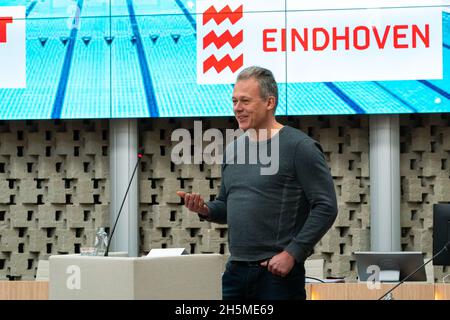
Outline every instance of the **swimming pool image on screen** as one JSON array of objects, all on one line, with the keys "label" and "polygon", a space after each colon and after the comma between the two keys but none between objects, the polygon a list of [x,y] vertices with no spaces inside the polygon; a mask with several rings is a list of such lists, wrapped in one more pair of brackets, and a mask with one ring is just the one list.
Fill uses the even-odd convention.
[{"label": "swimming pool image on screen", "polygon": [[[233,88],[231,84],[197,85],[197,51],[196,1],[185,0],[0,0],[0,6],[26,6],[26,77],[27,87],[23,89],[0,89],[0,120],[27,119],[123,118],[233,116],[231,97]],[[403,81],[389,81],[288,83],[279,78],[279,98],[278,115],[313,115],[415,113],[450,112],[450,8],[442,6],[442,32],[443,80],[422,79]],[[249,14],[259,15],[257,11]]]}]

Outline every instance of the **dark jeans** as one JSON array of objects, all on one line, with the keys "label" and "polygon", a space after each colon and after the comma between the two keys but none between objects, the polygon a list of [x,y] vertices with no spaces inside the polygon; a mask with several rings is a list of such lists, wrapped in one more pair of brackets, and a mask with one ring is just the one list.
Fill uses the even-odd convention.
[{"label": "dark jeans", "polygon": [[284,277],[274,275],[264,267],[259,266],[259,262],[243,262],[227,261],[226,269],[222,277],[222,292],[223,300],[239,299],[240,300],[246,299],[263,300],[292,300],[290,299],[302,300],[306,300],[305,281],[305,271],[303,263],[296,263],[289,274]]}]

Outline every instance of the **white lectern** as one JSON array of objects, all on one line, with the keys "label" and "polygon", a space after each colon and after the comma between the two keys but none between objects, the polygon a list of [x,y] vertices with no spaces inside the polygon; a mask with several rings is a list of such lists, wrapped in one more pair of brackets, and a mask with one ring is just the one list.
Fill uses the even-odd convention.
[{"label": "white lectern", "polygon": [[140,257],[136,258],[111,256],[106,257],[98,256],[82,256],[76,254],[72,255],[54,255],[49,257],[49,299],[157,299],[176,300],[180,299],[189,300],[221,300],[221,279],[223,264],[221,254],[199,254],[162,257]]}]

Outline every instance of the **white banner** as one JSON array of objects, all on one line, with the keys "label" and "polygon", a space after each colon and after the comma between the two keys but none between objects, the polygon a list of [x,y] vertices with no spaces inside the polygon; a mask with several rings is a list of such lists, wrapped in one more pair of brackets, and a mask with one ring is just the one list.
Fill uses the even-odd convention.
[{"label": "white banner", "polygon": [[25,34],[26,30],[25,13],[25,6],[5,7],[0,7],[0,88],[26,88],[26,38]]},{"label": "white banner", "polygon": [[202,84],[216,84],[233,83],[240,70],[251,65],[258,65],[272,70],[277,81],[291,83],[306,82],[357,81],[443,79],[442,40],[442,7],[414,7],[403,8],[382,7],[374,8],[373,4],[364,8],[364,0],[356,8],[348,6],[346,10],[325,9],[325,2],[317,2],[321,10],[312,10],[313,1],[309,2],[289,0],[264,1],[246,0],[197,0],[197,83]]}]

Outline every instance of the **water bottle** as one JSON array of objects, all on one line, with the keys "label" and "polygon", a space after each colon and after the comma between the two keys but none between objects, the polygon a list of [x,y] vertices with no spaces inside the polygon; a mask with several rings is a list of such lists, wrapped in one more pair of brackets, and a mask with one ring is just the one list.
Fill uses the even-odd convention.
[{"label": "water bottle", "polygon": [[97,231],[95,241],[94,247],[95,247],[94,255],[97,256],[104,256],[108,243],[108,236],[106,232],[104,227],[100,227]]}]

